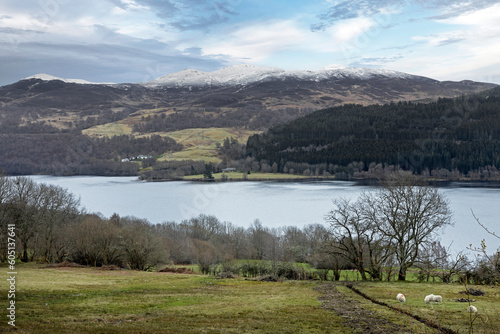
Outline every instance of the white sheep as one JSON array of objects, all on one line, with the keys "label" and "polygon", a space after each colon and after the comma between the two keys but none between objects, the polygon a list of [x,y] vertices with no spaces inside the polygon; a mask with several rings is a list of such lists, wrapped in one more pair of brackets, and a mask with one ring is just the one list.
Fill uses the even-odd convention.
[{"label": "white sheep", "polygon": [[477,313],[477,311],[478,311],[476,307],[472,305],[471,305],[467,308],[467,312],[472,313]]},{"label": "white sheep", "polygon": [[406,301],[405,296],[401,293],[399,293],[396,298],[397,298],[398,301],[402,303],[404,303]]},{"label": "white sheep", "polygon": [[431,294],[431,295],[426,296],[424,300],[426,304],[429,303],[441,303],[442,301],[442,297],[439,295],[435,295]]}]

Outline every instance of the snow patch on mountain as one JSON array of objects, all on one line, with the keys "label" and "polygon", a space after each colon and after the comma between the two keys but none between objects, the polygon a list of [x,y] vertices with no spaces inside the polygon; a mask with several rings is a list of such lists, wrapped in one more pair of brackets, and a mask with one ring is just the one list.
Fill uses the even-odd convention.
[{"label": "snow patch on mountain", "polygon": [[166,75],[152,81],[144,83],[144,85],[149,86],[186,87],[184,86],[217,86],[240,85],[244,85],[259,81],[271,76],[277,76],[285,72],[284,70],[273,68],[268,68],[249,65],[236,65],[217,70],[213,72],[206,72],[190,69]]},{"label": "snow patch on mountain", "polygon": [[35,75],[24,78],[23,80],[39,79],[45,81],[50,81],[57,80],[62,81],[67,83],[86,84],[100,84],[104,85],[113,84],[111,83],[97,83],[91,82],[81,79],[66,79],[54,76],[49,74],[44,73],[40,73]]},{"label": "snow patch on mountain", "polygon": [[151,87],[183,87],[192,86],[196,87],[213,86],[246,85],[270,79],[280,80],[293,79],[315,81],[350,78],[364,80],[376,77],[401,78],[417,78],[418,76],[411,75],[406,73],[382,69],[352,68],[345,68],[335,65],[329,66],[317,71],[292,70],[288,71],[282,69],[262,67],[251,65],[235,65],[211,72],[206,72],[190,69],[166,75],[154,80],[142,84]]}]

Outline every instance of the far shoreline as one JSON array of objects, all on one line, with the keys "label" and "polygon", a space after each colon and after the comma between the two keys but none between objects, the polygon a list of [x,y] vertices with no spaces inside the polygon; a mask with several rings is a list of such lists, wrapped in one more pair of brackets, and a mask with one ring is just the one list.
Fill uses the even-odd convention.
[{"label": "far shoreline", "polygon": [[[136,178],[136,181],[145,182],[180,182],[203,183],[222,183],[227,182],[231,183],[246,182],[265,182],[288,183],[301,183],[332,182],[350,182],[357,186],[379,186],[381,182],[381,178],[336,178],[333,176],[308,176],[281,174],[275,174],[283,177],[254,177],[244,178],[228,177],[227,179],[217,178],[210,179],[205,178],[201,175],[193,175],[188,177],[163,179],[144,179],[139,175],[93,175],[85,174],[63,175],[38,174],[22,175],[12,175],[4,174],[5,177],[29,177],[36,176],[59,177],[67,178],[74,177],[100,177],[119,178],[121,177]],[[500,189],[500,180],[486,180],[464,179],[455,180],[451,179],[421,179],[431,186],[454,188],[485,188]],[[268,175],[273,173],[265,173]]]},{"label": "far shoreline", "polygon": [[[358,186],[379,186],[381,183],[381,178],[360,178],[340,179],[333,176],[321,177],[310,177],[297,175],[293,177],[261,177],[247,178],[239,177],[241,178],[228,177],[227,179],[217,178],[208,179],[201,176],[197,177],[191,176],[187,178],[167,179],[159,179],[151,180],[138,178],[142,181],[151,182],[176,182],[180,181],[198,183],[221,183],[228,182],[232,183],[237,182],[268,182],[289,183],[342,182],[351,182]],[[432,186],[440,187],[473,188],[500,188],[500,180],[472,180],[463,179],[459,180],[445,179],[423,179],[421,180]]]}]

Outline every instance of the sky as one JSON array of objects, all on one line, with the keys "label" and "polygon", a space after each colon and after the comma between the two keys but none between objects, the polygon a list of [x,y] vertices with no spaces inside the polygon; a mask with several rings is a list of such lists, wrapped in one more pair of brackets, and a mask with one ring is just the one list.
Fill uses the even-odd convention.
[{"label": "sky", "polygon": [[441,80],[470,80],[500,84],[500,0],[354,0],[346,1],[324,0],[183,0],[1,0],[0,5],[0,85],[9,84],[38,73],[45,73],[68,79],[82,79],[93,82],[137,83],[153,80],[163,75],[191,68],[203,71],[211,71],[237,64],[248,64],[292,70],[317,70],[331,66],[377,68],[390,69]]}]

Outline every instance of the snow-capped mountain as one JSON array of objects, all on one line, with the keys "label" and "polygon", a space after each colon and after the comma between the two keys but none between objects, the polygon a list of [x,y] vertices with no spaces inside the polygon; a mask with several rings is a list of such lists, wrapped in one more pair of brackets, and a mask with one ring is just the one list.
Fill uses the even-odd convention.
[{"label": "snow-capped mountain", "polygon": [[191,69],[169,74],[149,82],[138,84],[96,84],[85,80],[75,79],[65,79],[46,74],[39,74],[25,78],[13,84],[0,87],[0,105],[3,111],[10,110],[14,113],[24,109],[29,113],[32,107],[38,110],[46,109],[47,115],[56,112],[95,112],[105,110],[113,110],[114,118],[119,117],[114,113],[118,110],[129,112],[148,109],[155,110],[232,110],[236,113],[241,113],[241,119],[255,119],[255,112],[264,110],[270,112],[287,110],[282,115],[272,114],[282,121],[289,119],[288,112],[299,114],[304,111],[311,111],[348,103],[367,104],[381,104],[403,100],[431,101],[441,97],[450,97],[473,93],[493,87],[496,85],[469,81],[454,82],[437,80],[383,69],[345,68],[333,66],[314,71],[289,71],[277,68],[269,68],[250,65],[236,65],[209,72],[205,72]]},{"label": "snow-capped mountain", "polygon": [[[329,66],[317,71],[307,70],[286,70],[275,68],[262,67],[246,64],[248,65],[236,65],[227,67],[211,72],[206,72],[193,69],[189,69],[165,75],[154,80],[147,82],[141,83],[142,86],[153,88],[158,87],[174,87],[178,88],[187,87],[211,87],[234,86],[242,86],[262,82],[266,82],[274,80],[279,81],[284,81],[288,79],[320,82],[318,81],[332,80],[336,81],[345,79],[368,80],[374,78],[417,79],[422,77],[401,72],[382,69],[352,68],[345,68],[337,66]],[[51,81],[58,80],[67,83],[102,85],[115,85],[112,83],[99,83],[91,82],[81,79],[68,79],[57,77],[49,74],[42,73],[27,77],[21,80],[26,80],[37,79],[45,81]]]},{"label": "snow-capped mountain", "polygon": [[343,68],[336,66],[332,66],[316,71],[304,71],[296,70],[288,71],[277,68],[271,68],[248,65],[235,65],[211,72],[206,72],[190,69],[166,75],[154,80],[142,84],[151,87],[159,86],[170,87],[179,87],[194,86],[198,87],[207,86],[225,86],[246,85],[262,81],[291,79],[311,81],[321,81],[331,79],[341,79],[348,78],[362,80],[377,77],[398,78],[403,79],[414,78],[419,78],[417,76],[395,71],[380,69],[352,68]]}]

